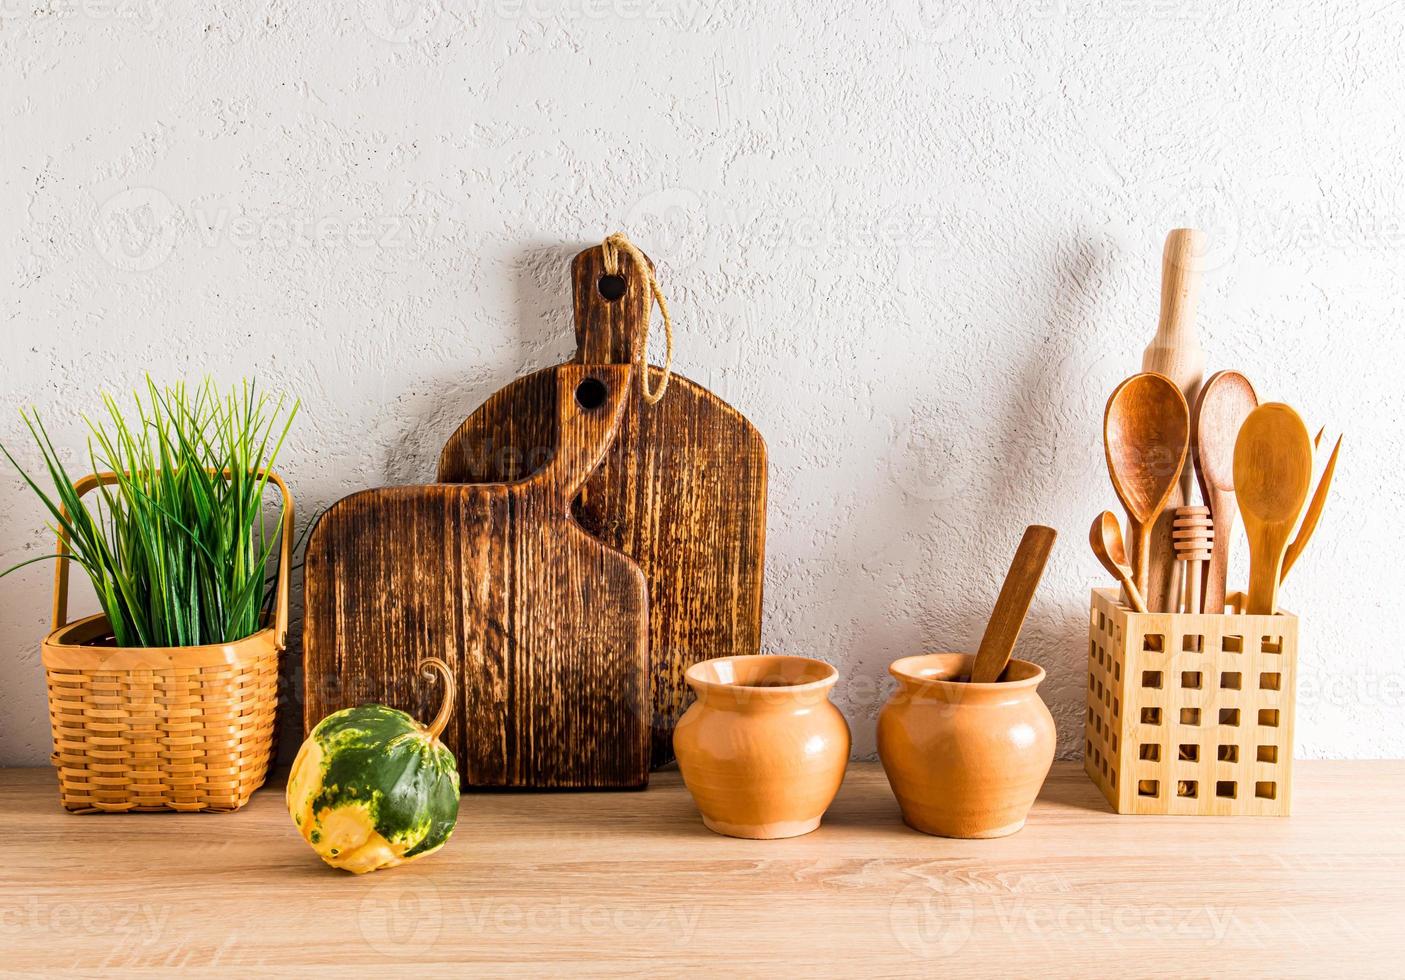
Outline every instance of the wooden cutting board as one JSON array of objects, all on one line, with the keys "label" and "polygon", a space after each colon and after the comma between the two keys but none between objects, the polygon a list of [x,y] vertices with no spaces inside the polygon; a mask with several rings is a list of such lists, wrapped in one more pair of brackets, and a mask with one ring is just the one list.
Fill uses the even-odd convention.
[{"label": "wooden cutting board", "polygon": [[305,572],[305,729],[334,710],[374,700],[429,718],[437,689],[418,675],[418,663],[435,655],[456,666],[462,705],[443,736],[457,758],[465,787],[639,788],[647,784],[650,728],[647,589],[643,573],[632,559],[583,530],[571,516],[571,503],[603,456],[628,412],[633,372],[629,366],[566,366],[550,369],[539,382],[551,385],[554,420],[550,460],[524,480],[489,484],[408,486],[362,491],[339,501],[320,518],[308,542]]},{"label": "wooden cutting board", "polygon": [[[674,374],[663,399],[650,406],[632,384],[627,412],[614,445],[572,507],[581,527],[637,561],[649,583],[653,715],[652,764],[656,767],[672,760],[672,731],[688,697],[683,673],[694,663],[708,658],[759,653],[760,638],[767,476],[766,447],[759,433],[744,416],[700,385]],[[491,397],[467,419],[446,445],[440,459],[439,480],[446,482],[486,482],[521,478],[540,466],[555,438],[557,389],[550,368],[516,380]],[[603,249],[597,246],[577,254],[572,267],[577,363],[632,363],[647,331],[649,273],[626,254],[620,254],[616,275],[607,275]],[[650,388],[655,391],[661,371],[650,367]]]}]

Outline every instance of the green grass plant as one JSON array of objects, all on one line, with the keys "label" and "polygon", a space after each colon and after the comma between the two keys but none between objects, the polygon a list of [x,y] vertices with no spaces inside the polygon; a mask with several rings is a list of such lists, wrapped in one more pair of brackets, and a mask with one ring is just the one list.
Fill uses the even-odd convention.
[{"label": "green grass plant", "polygon": [[265,512],[264,498],[272,468],[300,406],[262,393],[250,381],[221,393],[209,379],[191,388],[181,384],[161,388],[148,377],[145,394],[134,393],[135,406],[126,412],[110,395],[103,395],[104,411],[98,419],[84,417],[90,430],[88,457],[93,471],[118,473],[116,483],[93,490],[86,507],[36,411],[21,413],[41,456],[54,492],[47,493],[2,444],[0,448],[49,511],[55,532],[61,526],[70,538],[71,560],[87,573],[119,647],[185,646],[236,641],[258,631],[274,600],[274,579],[267,569],[285,518],[280,502],[276,519]]}]

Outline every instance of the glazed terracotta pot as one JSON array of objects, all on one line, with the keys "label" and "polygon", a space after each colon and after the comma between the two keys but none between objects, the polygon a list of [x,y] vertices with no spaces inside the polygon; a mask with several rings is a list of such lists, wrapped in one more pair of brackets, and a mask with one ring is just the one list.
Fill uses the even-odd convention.
[{"label": "glazed terracotta pot", "polygon": [[677,723],[673,743],[683,778],[709,829],[728,836],[758,839],[793,837],[815,830],[842,783],[850,747],[850,732],[843,717],[827,698],[838,677],[836,669],[820,660],[794,656],[758,655],[714,659],[693,665],[684,675],[697,699]]},{"label": "glazed terracotta pot", "polygon": [[889,667],[899,686],[880,713],[877,735],[880,758],[907,825],[928,834],[962,838],[989,838],[1010,835],[1021,828],[1053,761],[1056,737],[1053,719],[1036,691],[1046,674],[1037,664],[1011,659],[1003,681],[990,684],[967,683],[975,657],[959,654],[931,654],[900,659]]}]

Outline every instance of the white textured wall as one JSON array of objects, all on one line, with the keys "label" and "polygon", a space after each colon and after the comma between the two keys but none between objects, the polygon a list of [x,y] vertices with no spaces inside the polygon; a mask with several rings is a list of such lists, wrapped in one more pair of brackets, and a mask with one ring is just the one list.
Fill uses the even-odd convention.
[{"label": "white textured wall", "polygon": [[[656,258],[679,324],[677,367],[742,408],[769,439],[772,466],[765,639],[768,648],[819,655],[842,666],[839,697],[866,755],[890,660],[916,651],[973,648],[1023,524],[1049,522],[1062,534],[1020,650],[1050,669],[1046,692],[1071,755],[1081,732],[1086,589],[1104,580],[1084,541],[1092,514],[1115,503],[1101,463],[1100,420],[1106,393],[1135,368],[1156,321],[1161,240],[1170,227],[1195,223],[1214,237],[1200,319],[1211,368],[1233,367],[1349,440],[1325,521],[1284,596],[1305,617],[1298,741],[1304,756],[1373,756],[1405,753],[1399,618],[1405,471],[1401,391],[1405,182],[1400,104],[1405,11],[1400,5],[1157,0],[734,4],[684,0],[376,0],[327,4],[286,0],[0,0],[0,439],[33,463],[16,411],[33,403],[75,455],[99,388],[129,389],[148,369],[161,379],[253,376],[302,396],[305,410],[283,464],[306,516],[358,486],[430,479],[439,444],[476,404],[515,375],[559,360],[571,350],[566,263],[576,250],[622,228]],[[37,565],[0,582],[0,763],[42,763],[50,747],[37,642],[46,629],[49,568]],[[0,475],[0,566],[50,548],[37,505],[8,470]]]}]

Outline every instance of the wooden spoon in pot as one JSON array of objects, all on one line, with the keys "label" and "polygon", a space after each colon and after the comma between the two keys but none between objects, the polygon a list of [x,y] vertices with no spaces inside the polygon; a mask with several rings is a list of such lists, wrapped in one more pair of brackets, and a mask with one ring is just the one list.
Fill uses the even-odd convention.
[{"label": "wooden spoon in pot", "polygon": [[1275,614],[1284,554],[1311,487],[1313,458],[1312,439],[1298,413],[1283,403],[1268,403],[1257,408],[1246,419],[1238,434],[1234,455],[1234,486],[1249,542],[1250,572],[1246,612],[1255,615]]},{"label": "wooden spoon in pot", "polygon": [[1094,519],[1090,531],[1090,546],[1103,567],[1120,582],[1133,609],[1140,613],[1148,613],[1145,601],[1133,582],[1125,550],[1123,537],[1116,515],[1109,511],[1104,511]]},{"label": "wooden spoon in pot", "polygon": [[1206,381],[1196,401],[1193,416],[1195,439],[1194,468],[1204,502],[1209,507],[1214,526],[1211,555],[1203,586],[1204,613],[1224,613],[1227,570],[1232,531],[1236,515],[1234,471],[1234,446],[1241,425],[1258,404],[1256,392],[1246,377],[1237,371],[1219,371]]},{"label": "wooden spoon in pot", "polygon": [[1057,534],[1054,529],[1045,526],[1031,525],[1026,529],[1006,577],[984,634],[972,668],[971,683],[996,683],[1004,673]]},{"label": "wooden spoon in pot", "polygon": [[1148,372],[1125,379],[1113,392],[1105,409],[1104,428],[1106,459],[1113,488],[1127,512],[1133,544],[1132,561],[1134,584],[1142,596],[1147,596],[1148,553],[1152,528],[1177,486],[1188,449],[1190,429],[1189,408],[1179,387],[1164,375]]}]

